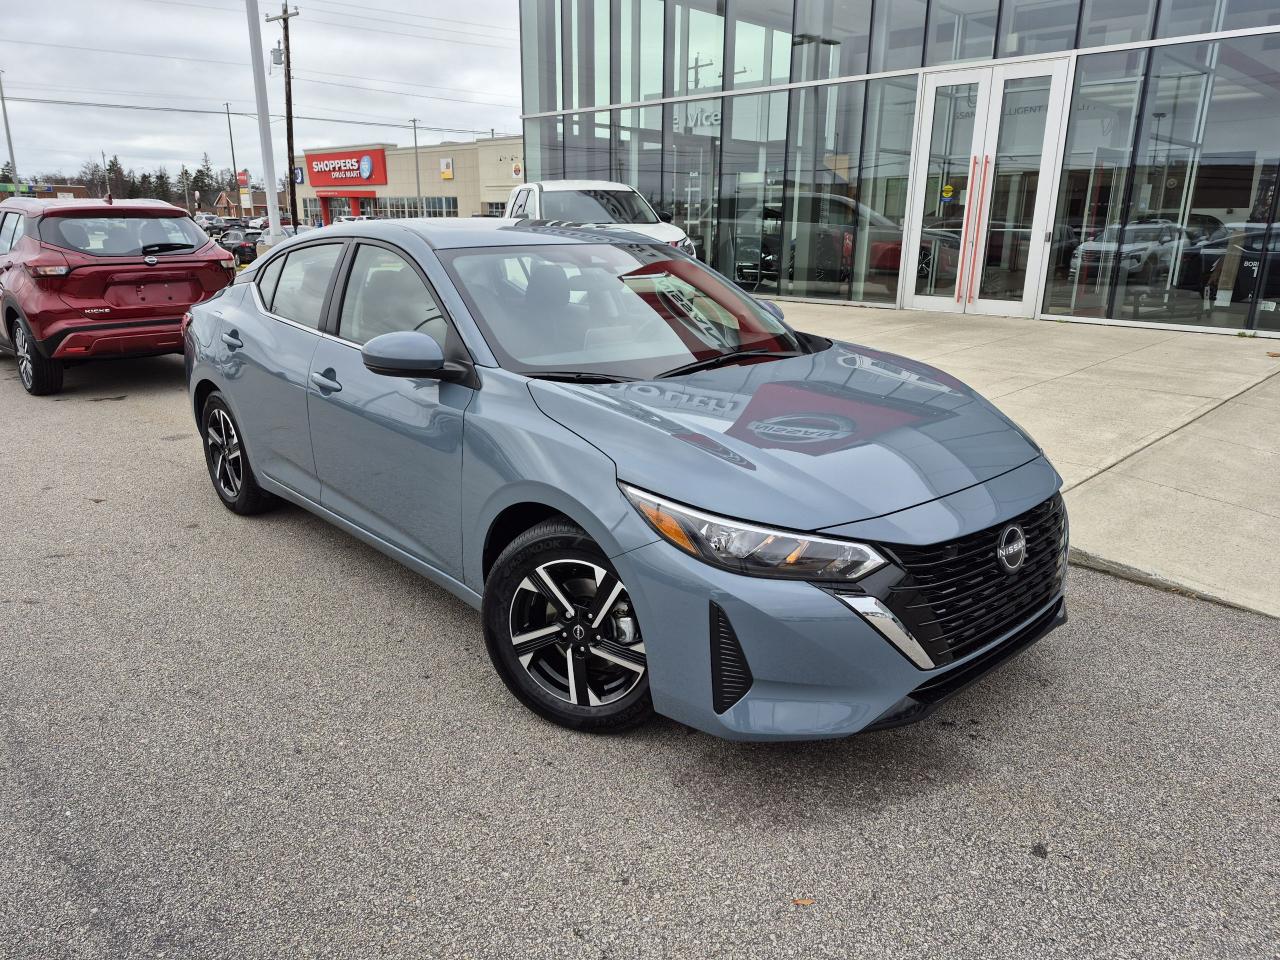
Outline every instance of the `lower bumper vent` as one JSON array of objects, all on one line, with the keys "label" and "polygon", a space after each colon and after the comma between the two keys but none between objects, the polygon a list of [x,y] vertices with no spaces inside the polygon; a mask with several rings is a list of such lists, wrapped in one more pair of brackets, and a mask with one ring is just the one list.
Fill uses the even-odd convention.
[{"label": "lower bumper vent", "polygon": [[710,638],[713,709],[718,715],[726,712],[747,693],[753,682],[753,677],[745,656],[732,627],[723,609],[713,602],[710,606]]}]

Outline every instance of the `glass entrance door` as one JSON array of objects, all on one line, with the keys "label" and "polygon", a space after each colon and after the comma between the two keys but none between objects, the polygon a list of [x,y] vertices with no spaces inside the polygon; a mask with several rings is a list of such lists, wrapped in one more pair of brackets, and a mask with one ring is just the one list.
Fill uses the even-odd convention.
[{"label": "glass entrance door", "polygon": [[921,104],[923,130],[913,172],[913,200],[908,232],[904,306],[914,308],[1003,315],[1032,315],[1038,298],[1044,264],[1051,247],[1051,175],[1065,107],[1067,60],[1053,60],[939,73],[926,76]]}]

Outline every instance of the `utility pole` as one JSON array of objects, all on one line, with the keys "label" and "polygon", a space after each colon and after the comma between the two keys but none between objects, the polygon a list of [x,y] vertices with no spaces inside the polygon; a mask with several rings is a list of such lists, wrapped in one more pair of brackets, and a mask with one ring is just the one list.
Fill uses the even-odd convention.
[{"label": "utility pole", "polygon": [[[267,173],[269,188],[276,177],[275,170],[270,125],[270,121],[257,0],[245,0],[255,91],[255,95],[263,170]],[[266,194],[269,223],[267,243],[277,242],[282,236],[277,194],[274,189],[267,189]]]},{"label": "utility pole", "polygon": [[[0,111],[3,115],[3,124],[8,148],[14,192],[14,196],[18,196],[18,173],[7,111],[7,105],[4,95],[2,79],[0,79]],[[0,78],[2,78],[4,71],[0,69]]]},{"label": "utility pole", "polygon": [[229,102],[225,103],[228,131],[233,169],[233,174],[236,178],[235,188],[237,200],[236,207],[240,212],[243,217],[243,210],[239,202],[239,181],[238,179],[239,171],[235,155],[234,140],[231,123],[231,117],[229,109]]},{"label": "utility pole", "polygon": [[422,194],[417,129],[417,118],[411,120],[413,128],[413,138],[415,157],[415,174],[418,210],[418,216],[421,217],[424,213],[424,203]]},{"label": "utility pole", "polygon": [[[283,41],[286,129],[288,160],[288,197],[291,220],[296,230],[299,221],[297,212],[296,187],[293,176],[294,164],[294,143],[291,84],[292,80],[289,28],[289,20],[300,14],[296,6],[290,13],[287,2],[282,2],[281,15],[266,17],[267,22],[281,22]],[[274,183],[267,183],[268,191],[273,193],[275,188]]]}]

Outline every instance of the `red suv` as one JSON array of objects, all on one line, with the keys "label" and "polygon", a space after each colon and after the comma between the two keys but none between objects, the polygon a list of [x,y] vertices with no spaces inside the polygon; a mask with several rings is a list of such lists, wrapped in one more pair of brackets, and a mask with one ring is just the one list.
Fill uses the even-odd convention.
[{"label": "red suv", "polygon": [[191,305],[210,298],[229,283],[236,273],[232,255],[212,241],[181,208],[159,201],[46,200],[16,198],[0,201],[0,348],[16,353],[21,382],[29,394],[46,395],[61,390],[64,363],[182,352],[181,318]]}]

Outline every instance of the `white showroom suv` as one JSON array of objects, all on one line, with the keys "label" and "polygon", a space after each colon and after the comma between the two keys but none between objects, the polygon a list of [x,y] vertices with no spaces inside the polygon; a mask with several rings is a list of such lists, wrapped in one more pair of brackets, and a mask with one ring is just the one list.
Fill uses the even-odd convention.
[{"label": "white showroom suv", "polygon": [[532,182],[513,188],[504,213],[507,218],[558,222],[588,225],[617,225],[675,247],[691,255],[696,255],[695,247],[683,230],[671,223],[669,215],[657,213],[645,198],[629,185],[615,182],[582,180]]}]

